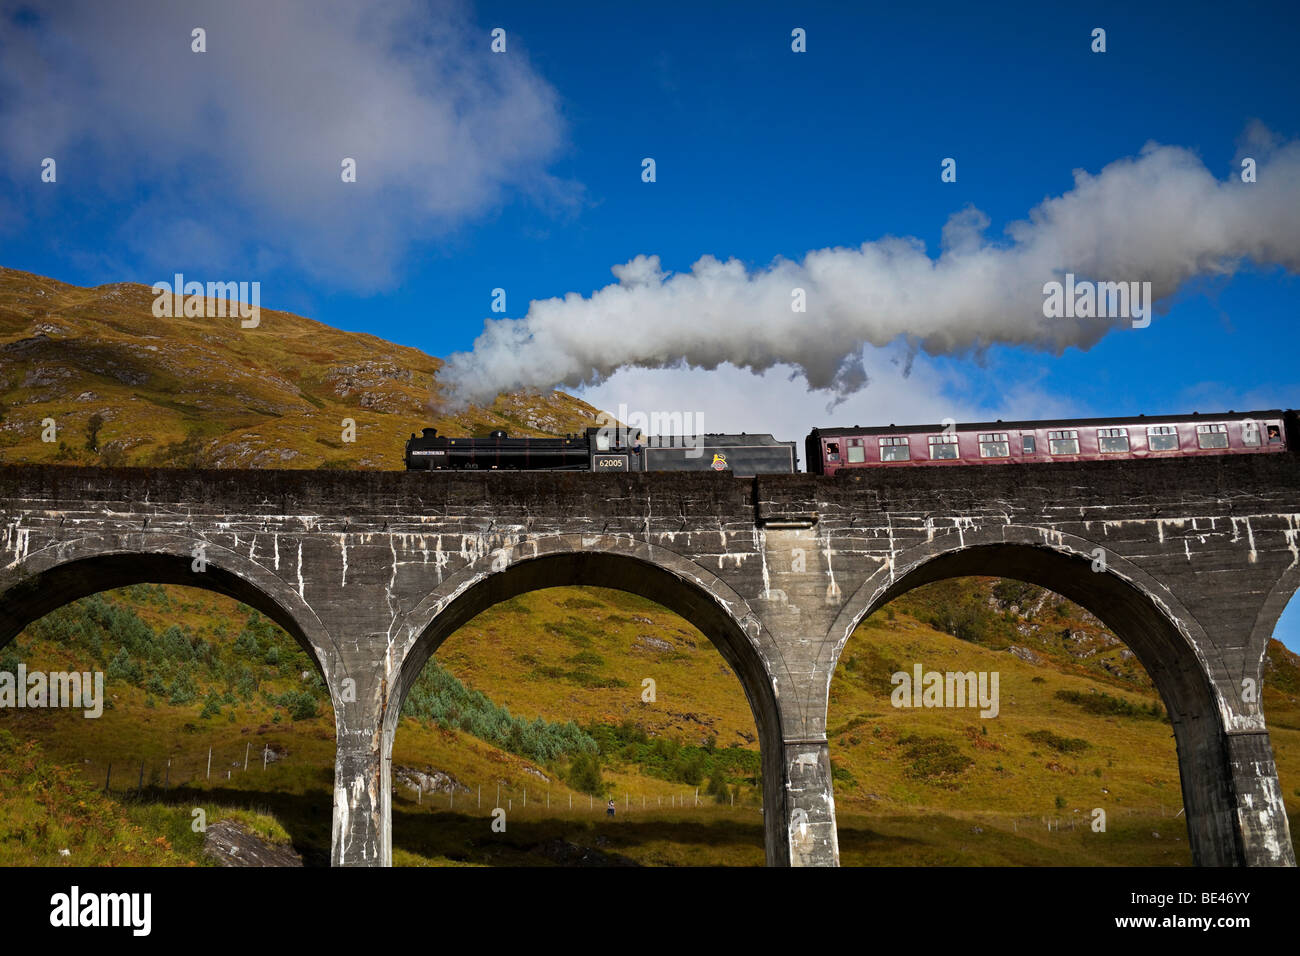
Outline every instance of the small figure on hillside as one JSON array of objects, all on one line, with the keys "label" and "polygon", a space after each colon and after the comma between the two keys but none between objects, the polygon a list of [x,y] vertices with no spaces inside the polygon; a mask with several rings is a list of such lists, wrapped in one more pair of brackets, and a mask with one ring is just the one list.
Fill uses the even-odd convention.
[{"label": "small figure on hillside", "polygon": [[608,802],[607,807],[607,816],[611,818],[615,817],[615,801],[612,797]]}]

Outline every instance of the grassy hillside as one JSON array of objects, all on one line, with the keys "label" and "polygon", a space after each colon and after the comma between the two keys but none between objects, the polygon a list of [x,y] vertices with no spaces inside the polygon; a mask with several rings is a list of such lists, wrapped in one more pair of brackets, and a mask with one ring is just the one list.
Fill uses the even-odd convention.
[{"label": "grassy hillside", "polygon": [[[0,462],[30,461],[175,466],[401,469],[403,440],[412,432],[430,424],[452,434],[482,434],[493,429],[533,435],[573,432],[594,424],[595,409],[558,391],[545,396],[503,396],[489,409],[473,407],[456,414],[442,412],[434,376],[442,362],[417,350],[389,343],[373,336],[340,331],[296,315],[263,308],[258,328],[242,329],[237,318],[155,318],[151,312],[154,296],[149,287],[127,283],[84,288],[0,267]],[[42,441],[46,418],[56,423],[55,442]],[[355,421],[355,442],[344,442],[344,419]]]},{"label": "grassy hillside", "polygon": [[[756,731],[741,686],[701,632],[660,606],[617,592],[586,588],[539,591],[495,606],[452,637],[420,678],[404,713],[394,750],[394,859],[403,864],[762,863],[762,827]],[[845,863],[1189,863],[1174,746],[1149,679],[1128,650],[1091,615],[1042,589],[994,579],[959,579],[914,591],[862,624],[846,648],[831,691],[830,729],[842,852]],[[102,719],[49,711],[0,712],[0,863],[145,861],[181,865],[202,862],[192,812],[231,814],[273,839],[289,839],[309,864],[328,861],[334,749],[333,715],[318,674],[290,638],[251,610],[212,593],[139,585],[82,601],[36,622],[0,654],[0,668],[105,670],[110,698]],[[563,433],[591,425],[596,410],[566,395],[512,396],[454,415],[439,410],[435,357],[285,313],[263,310],[258,329],[240,329],[237,319],[154,319],[150,289],[126,284],[87,289],[0,268],[0,461],[235,467],[400,468],[404,436],[430,423],[450,433]],[[1001,676],[1001,715],[984,721],[970,711],[894,709],[889,676],[917,662],[936,670],[997,670]],[[1300,807],[1300,660],[1273,644],[1264,701],[1289,812]],[[490,834],[484,817],[499,801],[511,818],[507,834]],[[1099,806],[1109,814],[1105,836],[1080,825]],[[620,815],[605,821],[599,801],[616,796]],[[640,699],[646,677],[656,680],[656,701]],[[346,417],[356,421],[356,442],[341,440]],[[55,441],[41,441],[46,418],[56,422]],[[78,815],[93,822],[79,838]]]},{"label": "grassy hillside", "polygon": [[[395,860],[401,864],[573,862],[574,847],[642,863],[758,865],[762,860],[759,765],[752,719],[739,684],[709,642],[673,614],[639,599],[596,589],[554,589],[496,607],[455,635],[418,682],[397,735],[394,754]],[[845,863],[1189,864],[1174,748],[1162,710],[1148,687],[1052,647],[1051,630],[1013,646],[1037,663],[996,647],[999,627],[957,638],[916,619],[937,598],[933,587],[916,592],[863,623],[848,645],[832,688],[830,734]],[[100,791],[108,774],[119,815],[144,814],[171,840],[194,806],[236,807],[274,819],[310,864],[327,860],[333,751],[332,713],[308,658],[266,620],[227,599],[188,589],[141,586],[78,602],[39,621],[4,652],[0,667],[99,668],[109,672],[111,705],[98,721],[59,711],[6,711],[0,723],[18,741],[37,741],[59,772]],[[992,721],[963,710],[898,709],[891,705],[889,675],[918,661],[928,669],[998,670],[1002,712]],[[1300,805],[1300,729],[1293,695],[1300,662],[1277,644],[1266,699],[1290,810]],[[491,835],[486,816],[497,804],[509,810],[509,835]],[[997,582],[969,579],[946,585],[991,597]],[[639,700],[642,676],[656,676],[659,697],[653,705]],[[1094,835],[1087,825],[1098,806],[1107,812],[1107,833]],[[618,799],[619,817],[607,823],[599,807],[608,794]],[[1070,621],[1071,606],[1051,600],[1051,616]],[[23,862],[27,848],[9,841],[8,862]]]}]

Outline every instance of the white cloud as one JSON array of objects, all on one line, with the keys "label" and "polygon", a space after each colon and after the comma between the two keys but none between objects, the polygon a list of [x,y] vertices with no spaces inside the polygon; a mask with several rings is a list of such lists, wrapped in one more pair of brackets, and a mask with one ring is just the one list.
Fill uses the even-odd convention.
[{"label": "white cloud", "polygon": [[[758,374],[726,363],[710,371],[681,366],[668,369],[621,369],[600,384],[576,392],[585,401],[616,414],[621,403],[631,412],[681,414],[683,420],[702,421],[704,431],[770,433],[779,439],[801,441],[813,426],[827,426],[937,423],[948,417],[960,422],[1062,417],[1080,412],[1028,381],[997,389],[999,397],[991,403],[971,398],[972,369],[945,369],[923,355],[909,363],[905,348],[866,349],[861,361],[871,383],[841,403],[832,391],[810,391],[796,368],[780,365]],[[995,368],[986,373],[993,379],[999,374]]]},{"label": "white cloud", "polygon": [[[1068,347],[1089,348],[1125,320],[1044,318],[1043,284],[1068,272],[1096,281],[1150,282],[1154,299],[1165,300],[1194,277],[1232,274],[1243,260],[1300,269],[1300,142],[1275,148],[1254,128],[1259,181],[1219,180],[1187,149],[1149,144],[1137,158],[1117,160],[1095,175],[1076,170],[1074,188],[1031,209],[1027,220],[1008,225],[1006,241],[986,241],[987,216],[973,208],[956,212],[943,229],[944,250],[932,259],[917,239],[886,237],[851,248],[814,249],[800,262],[778,259],[766,268],[751,270],[735,259],[699,258],[688,274],[666,274],[658,256],[643,255],[612,269],[618,281],[591,294],[532,301],[524,318],[487,321],[471,352],[454,355],[440,378],[466,400],[483,401],[504,391],[599,383],[623,367],[666,368],[683,363],[708,370],[726,363],[757,371],[790,365],[815,389],[828,389],[842,397],[855,393],[871,377],[862,364],[862,348],[908,340],[931,355],[964,355],[994,344],[1026,346],[1058,354]],[[794,289],[806,291],[807,313],[792,311]]]},{"label": "white cloud", "polygon": [[[525,186],[545,201],[570,194],[570,187],[547,177],[544,166],[564,141],[555,91],[530,67],[521,38],[511,37],[505,55],[490,52],[490,25],[476,24],[461,3],[390,0],[362,4],[341,0],[141,0],[129,3],[65,0],[58,2],[0,4],[0,149],[12,171],[35,176],[45,155],[59,160],[60,180],[71,188],[139,202],[124,236],[162,268],[176,254],[250,262],[268,246],[310,273],[337,283],[376,288],[390,282],[413,242],[442,235]],[[357,183],[340,181],[342,158],[357,160]],[[207,53],[191,52],[191,30],[206,29]]]}]

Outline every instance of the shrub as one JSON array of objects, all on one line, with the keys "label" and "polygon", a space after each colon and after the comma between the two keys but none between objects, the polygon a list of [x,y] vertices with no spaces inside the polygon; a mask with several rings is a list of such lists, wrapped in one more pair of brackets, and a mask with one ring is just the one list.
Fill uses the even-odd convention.
[{"label": "shrub", "polygon": [[106,676],[111,680],[120,680],[132,684],[138,684],[142,679],[142,671],[140,665],[133,660],[125,647],[121,647],[111,660],[106,671]]},{"label": "shrub", "polygon": [[924,737],[911,735],[899,739],[899,744],[910,745],[905,755],[911,762],[905,772],[908,777],[940,781],[959,775],[974,764],[974,760],[960,751],[957,746],[938,737]]},{"label": "shrub", "polygon": [[1056,698],[1073,704],[1090,713],[1103,716],[1116,716],[1140,719],[1161,719],[1165,716],[1160,704],[1154,701],[1146,706],[1135,704],[1122,697],[1113,696],[1104,692],[1096,693],[1086,693],[1074,691],[1058,690],[1055,695]]},{"label": "shrub", "polygon": [[605,788],[602,777],[599,759],[595,754],[579,753],[570,765],[567,779],[570,787],[580,792],[587,793],[593,796],[603,796]]},{"label": "shrub", "polygon": [[716,802],[720,804],[728,803],[730,799],[730,790],[724,778],[719,773],[715,773],[710,777],[707,788],[708,795],[713,796]]},{"label": "shrub", "polygon": [[1085,739],[1060,736],[1047,729],[1027,733],[1023,736],[1035,743],[1046,746],[1060,753],[1080,753],[1090,748],[1091,744]]},{"label": "shrub", "polygon": [[572,722],[552,723],[539,718],[531,721],[511,715],[508,709],[496,705],[480,692],[472,691],[431,659],[426,665],[409,694],[403,710],[404,715],[439,724],[449,729],[456,727],[508,751],[543,763],[581,753],[595,754],[598,749],[596,741]]},{"label": "shrub", "polygon": [[166,690],[169,704],[176,705],[186,705],[194,702],[198,698],[199,689],[193,677],[188,670],[183,669],[176,676]]},{"label": "shrub", "polygon": [[235,640],[235,647],[236,651],[254,657],[259,657],[261,652],[255,635],[249,629],[243,629]]}]

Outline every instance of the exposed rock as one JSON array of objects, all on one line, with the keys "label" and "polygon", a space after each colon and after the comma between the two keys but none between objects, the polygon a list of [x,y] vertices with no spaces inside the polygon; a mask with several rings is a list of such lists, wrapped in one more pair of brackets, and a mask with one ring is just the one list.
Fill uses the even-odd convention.
[{"label": "exposed rock", "polygon": [[393,767],[393,775],[402,784],[413,792],[440,793],[471,792],[469,787],[463,784],[447,773],[431,768],[423,771],[403,766]]},{"label": "exposed rock", "polygon": [[291,847],[270,844],[238,822],[226,819],[208,825],[205,834],[203,854],[226,867],[302,867],[302,859]]},{"label": "exposed rock", "polygon": [[1030,649],[1017,646],[1011,646],[1008,650],[1013,655],[1031,664],[1042,665],[1042,658]]},{"label": "exposed rock", "polygon": [[534,846],[530,852],[540,855],[558,864],[570,866],[640,866],[635,860],[625,856],[578,845],[561,838],[556,838]]},{"label": "exposed rock", "polygon": [[644,634],[639,634],[634,642],[634,646],[641,647],[660,652],[672,652],[675,648],[670,642]]}]

